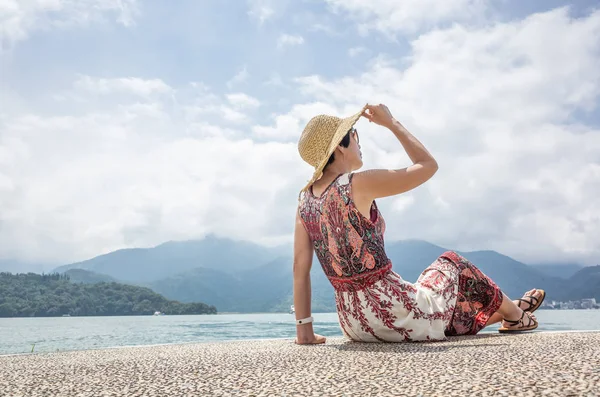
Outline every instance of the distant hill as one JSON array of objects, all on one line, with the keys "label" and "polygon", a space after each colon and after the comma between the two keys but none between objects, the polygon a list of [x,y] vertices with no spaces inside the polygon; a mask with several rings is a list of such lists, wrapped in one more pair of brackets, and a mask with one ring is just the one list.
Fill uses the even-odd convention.
[{"label": "distant hill", "polygon": [[76,283],[90,283],[90,284],[102,282],[115,282],[119,281],[114,278],[107,275],[96,273],[88,270],[80,269],[70,269],[63,273],[68,276],[70,281]]},{"label": "distant hill", "polygon": [[600,302],[600,265],[585,267],[572,276],[568,281],[569,290],[568,297],[569,300],[578,300],[588,298],[595,298],[597,302]]},{"label": "distant hill", "polygon": [[[285,257],[275,259],[264,265],[232,275],[218,270],[202,268],[195,269],[164,279],[153,282],[147,286],[160,293],[183,302],[196,301],[201,301],[217,306],[220,312],[266,312],[273,311],[274,306],[292,294],[292,267],[290,259]],[[328,304],[324,311],[328,311],[330,309]],[[285,310],[289,310],[290,302]]]},{"label": "distant hill", "polygon": [[150,315],[157,311],[167,314],[212,314],[217,313],[215,307],[200,303],[182,303],[168,299],[147,288],[116,283],[107,283],[103,282],[92,284],[74,283],[69,280],[69,276],[62,274],[49,274],[43,275],[31,273],[23,274],[0,273],[0,317],[47,317],[67,315],[78,316]]},{"label": "distant hill", "polygon": [[110,276],[123,281],[135,283],[146,283],[169,277],[190,270],[201,267],[206,268],[213,268],[232,273],[260,266],[277,257],[277,253],[272,249],[247,242],[241,242],[209,236],[202,240],[175,242],[168,242],[153,248],[143,248],[123,249],[99,256],[85,261],[58,267],[53,271],[62,273],[70,269],[83,269]]},{"label": "distant hill", "polygon": [[579,271],[585,267],[577,264],[535,264],[530,266],[541,273],[554,277],[565,279],[569,279],[571,277]]},{"label": "distant hill", "polygon": [[[188,272],[173,278],[153,282],[150,287],[171,298],[186,301],[195,299],[216,305],[220,311],[274,311],[285,312],[293,302],[292,286],[293,282],[291,257],[282,257],[264,266],[227,276],[211,272],[209,277],[206,270]],[[477,251],[461,253],[497,282],[504,292],[513,298],[520,297],[526,291],[532,288],[544,288],[550,296],[563,296],[564,283],[558,278],[547,276],[524,264],[494,251]],[[408,281],[415,282],[421,272],[447,249],[422,241],[407,241],[393,242],[385,246],[393,262],[393,269]],[[314,312],[328,312],[335,311],[335,305],[333,289],[321,270],[318,260],[314,257],[312,273],[312,307]]]},{"label": "distant hill", "polygon": [[[506,295],[514,299],[521,296],[526,291],[532,288],[544,288],[550,296],[559,293],[564,286],[559,278],[548,276],[518,261],[493,250],[467,252],[456,251],[470,261],[496,282]],[[422,271],[444,252],[452,249],[438,246],[424,241],[414,240],[405,240],[407,241],[392,242],[385,247],[393,263],[393,269],[405,280],[415,282]]]},{"label": "distant hill", "polygon": [[229,311],[233,311],[232,307],[240,300],[240,284],[237,278],[224,272],[217,270],[205,268],[197,268],[156,281],[144,284],[153,290],[165,296],[184,302],[202,301],[208,304],[216,306],[220,312]]},{"label": "distant hill", "polygon": [[[287,311],[292,303],[293,285],[291,247],[270,248],[211,236],[205,240],[167,243],[154,248],[121,250],[86,261],[57,268],[64,271],[81,267],[129,283],[148,287],[170,299],[186,302],[200,301],[217,307],[220,312],[244,312]],[[495,281],[510,298],[520,297],[526,291],[532,288],[543,288],[547,291],[549,299],[566,300],[571,292],[567,285],[570,281],[548,275],[518,261],[494,251],[475,251],[461,253]],[[386,249],[393,263],[393,269],[406,280],[414,282],[422,271],[447,249],[421,240],[406,240],[386,243]],[[314,312],[330,312],[335,310],[333,289],[321,270],[319,263],[315,256],[312,271],[312,304]]]}]

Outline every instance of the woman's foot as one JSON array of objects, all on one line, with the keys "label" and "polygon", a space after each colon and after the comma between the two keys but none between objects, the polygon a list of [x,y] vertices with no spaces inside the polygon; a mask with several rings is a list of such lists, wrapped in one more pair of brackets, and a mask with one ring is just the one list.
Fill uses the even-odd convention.
[{"label": "woman's foot", "polygon": [[[522,310],[532,313],[539,308],[545,297],[545,291],[540,289],[532,289],[524,294],[522,298],[512,301],[516,306]],[[486,326],[494,324],[501,321],[503,319],[503,315],[498,311],[491,316],[487,321]],[[518,318],[511,314],[510,318]],[[520,313],[517,315],[520,316]]]},{"label": "woman's foot", "polygon": [[515,302],[522,310],[527,311],[532,313],[537,310],[544,300],[545,296],[545,291],[540,289],[533,289],[525,293],[523,297],[515,301]]},{"label": "woman's foot", "polygon": [[530,331],[535,329],[538,327],[538,323],[536,317],[532,314],[526,311],[521,310],[521,318],[513,320],[509,319],[504,319],[502,322],[502,327],[498,329],[501,333]]}]

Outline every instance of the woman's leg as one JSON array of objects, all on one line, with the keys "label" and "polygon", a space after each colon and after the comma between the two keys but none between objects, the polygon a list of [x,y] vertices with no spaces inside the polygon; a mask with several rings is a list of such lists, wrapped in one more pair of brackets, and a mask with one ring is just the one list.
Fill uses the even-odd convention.
[{"label": "woman's leg", "polygon": [[531,324],[535,323],[537,320],[533,314],[525,312],[525,317],[523,311],[518,304],[510,300],[507,296],[503,294],[503,300],[501,305],[498,311],[492,316],[488,322],[488,325],[497,315],[499,319],[495,322],[502,320],[512,320],[516,321],[522,318],[524,323],[515,325],[510,323],[505,322],[503,325],[506,328],[512,328],[516,330],[520,328],[529,326]]},{"label": "woman's leg", "polygon": [[[488,326],[494,324],[502,320],[504,317],[499,310],[490,317],[485,325]],[[542,292],[536,289],[532,289],[524,294],[524,298],[529,297],[527,296],[532,296],[538,299],[542,299]],[[531,306],[526,303],[522,303],[522,301],[517,300],[513,301],[513,303],[518,306],[522,309],[526,309]],[[519,315],[520,317],[520,312]]]},{"label": "woman's leg", "polygon": [[[507,328],[516,329],[526,327],[531,323],[535,324],[534,317],[530,318],[518,305],[519,301],[513,302],[505,296],[496,284],[470,261],[454,251],[448,251],[443,254],[422,273],[417,282],[435,291],[439,291],[443,295],[452,282],[458,283],[456,302],[452,319],[446,328],[446,335],[450,336],[471,334],[475,334],[488,325],[495,323],[504,319]],[[429,280],[432,274],[437,274],[432,269],[454,277],[447,277],[448,283],[439,282],[439,280]],[[519,322],[518,326],[511,326],[508,320]],[[526,310],[533,305],[522,302]],[[520,319],[524,325],[520,325]]]}]

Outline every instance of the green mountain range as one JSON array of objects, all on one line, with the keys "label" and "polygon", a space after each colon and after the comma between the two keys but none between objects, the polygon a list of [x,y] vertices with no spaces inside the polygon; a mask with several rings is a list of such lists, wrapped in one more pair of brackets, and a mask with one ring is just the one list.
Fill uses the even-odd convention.
[{"label": "green mountain range", "polygon": [[272,249],[251,243],[235,241],[209,236],[202,240],[186,241],[171,241],[152,248],[144,248],[122,249],[84,261],[58,267],[54,271],[62,273],[70,269],[83,269],[110,276],[125,282],[142,283],[150,282],[169,277],[195,268],[224,269],[230,273],[234,273],[263,265],[279,256],[277,248]]},{"label": "green mountain range", "polygon": [[67,315],[86,316],[149,315],[159,311],[165,314],[216,314],[216,308],[202,303],[185,303],[169,300],[148,288],[111,282],[102,281],[103,276],[83,270],[76,273],[82,278],[90,278],[96,282],[73,282],[68,274],[43,274],[27,273],[13,274],[5,272],[0,273],[0,317],[47,317]]},{"label": "green mountain range", "polygon": [[103,282],[117,282],[117,279],[107,275],[94,272],[87,270],[74,268],[66,271],[63,274],[67,276],[71,282],[77,283],[92,284]]},{"label": "green mountain range", "polygon": [[585,267],[569,278],[569,298],[573,300],[577,300],[589,298],[595,298],[597,302],[600,302],[600,265]]},{"label": "green mountain range", "polygon": [[[271,248],[253,244],[210,236],[202,240],[166,243],[153,248],[120,250],[85,261],[56,268],[58,272],[72,272],[76,269],[82,269],[92,272],[79,277],[79,282],[91,282],[95,279],[106,277],[128,283],[148,287],[168,298],[183,302],[202,302],[216,306],[219,312],[253,312],[288,311],[292,301],[292,267],[291,246]],[[566,267],[561,275],[554,269],[545,272],[543,266],[529,266],[497,252],[487,251],[459,252],[476,265],[499,285],[508,296],[515,298],[532,288],[544,288],[548,294],[548,299],[557,300],[580,299],[575,296],[594,297],[600,301],[600,289],[594,282],[596,274],[590,268]],[[386,250],[393,263],[393,269],[405,279],[414,283],[420,273],[441,254],[448,249],[421,240],[406,240],[386,243]],[[312,303],[314,312],[335,312],[333,290],[315,257],[312,272]]]},{"label": "green mountain range", "polygon": [[564,279],[568,279],[584,268],[585,267],[577,264],[562,263],[558,264],[539,264],[529,265],[541,273],[560,278]]}]

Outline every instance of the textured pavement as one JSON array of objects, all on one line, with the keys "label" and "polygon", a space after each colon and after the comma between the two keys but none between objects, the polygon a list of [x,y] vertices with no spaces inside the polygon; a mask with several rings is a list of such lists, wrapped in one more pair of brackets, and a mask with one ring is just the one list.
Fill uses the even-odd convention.
[{"label": "textured pavement", "polygon": [[377,344],[355,343],[339,338],[328,339],[327,344],[316,346],[297,346],[290,340],[251,341],[120,348],[99,350],[25,355],[0,356],[0,396],[286,396],[600,396],[600,332],[538,333],[516,335],[485,334],[473,337],[452,338],[446,342],[398,344]]}]

